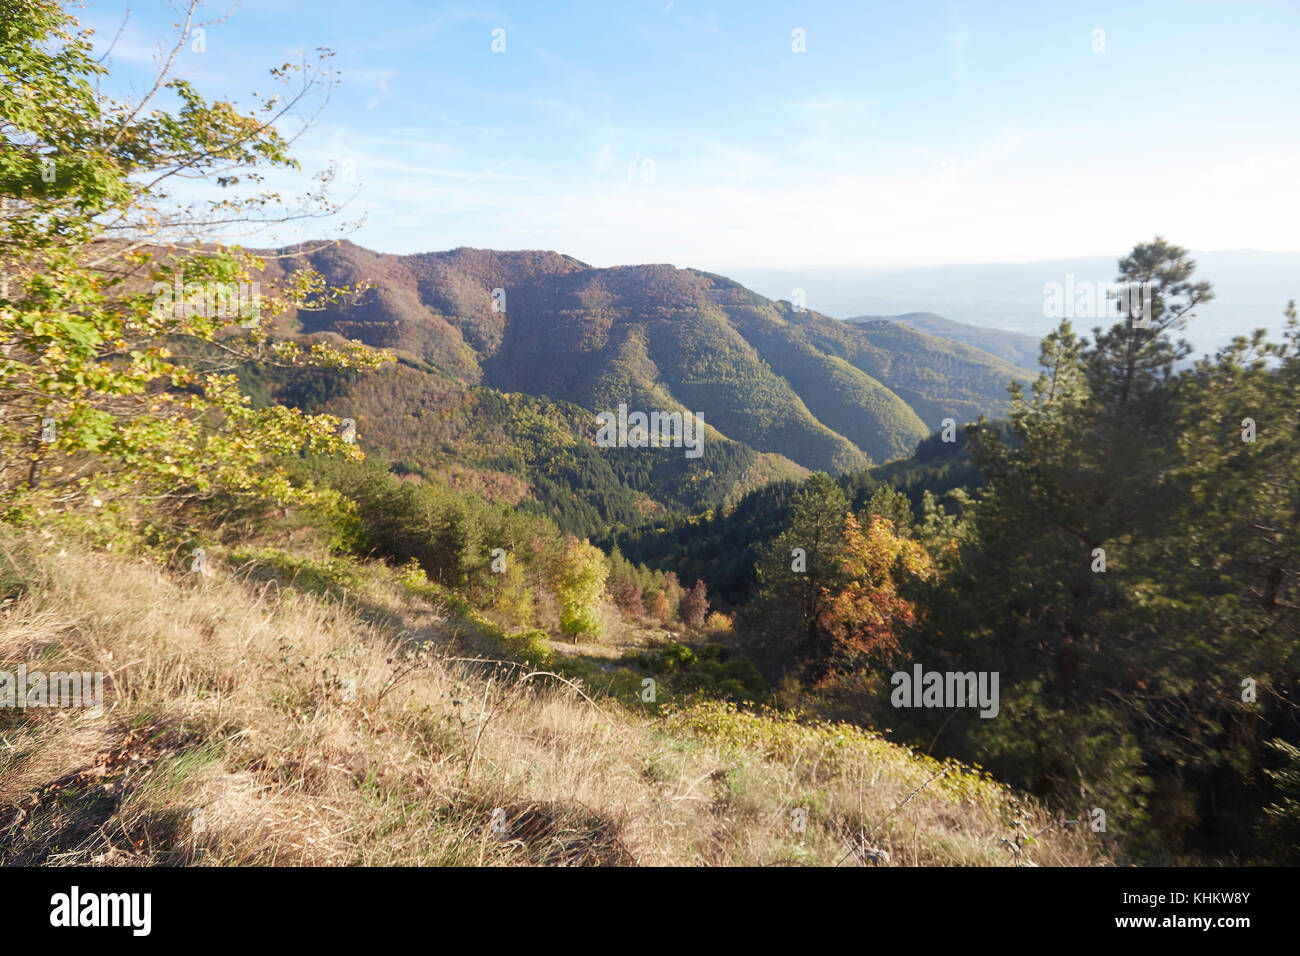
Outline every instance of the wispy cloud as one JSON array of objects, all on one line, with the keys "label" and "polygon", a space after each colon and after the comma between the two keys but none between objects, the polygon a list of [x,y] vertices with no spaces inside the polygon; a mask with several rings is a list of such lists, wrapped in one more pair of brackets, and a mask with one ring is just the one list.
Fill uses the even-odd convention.
[{"label": "wispy cloud", "polygon": [[[896,265],[1112,253],[1156,232],[1198,248],[1296,248],[1294,228],[1277,210],[1300,206],[1300,140],[1292,90],[1300,75],[1287,39],[1300,24],[1296,14],[1265,36],[1245,23],[1192,8],[1140,46],[1148,13],[1114,10],[1107,16],[1108,51],[1097,55],[1079,18],[1044,9],[1033,15],[924,3],[868,12],[845,4],[831,14],[685,2],[573,10],[395,1],[383,12],[338,0],[318,0],[312,19],[279,2],[249,6],[209,33],[207,53],[187,55],[180,67],[211,95],[235,95],[264,86],[266,65],[279,61],[286,45],[335,47],[343,81],[322,121],[294,147],[306,170],[346,161],[351,175],[341,192],[357,191],[347,215],[370,214],[358,241],[393,252],[466,245],[552,248],[598,264],[665,260],[719,270],[732,266]],[[170,14],[149,9],[134,15],[119,43],[119,87],[148,81],[158,37],[171,37]],[[91,0],[103,43],[117,30],[114,0]],[[1183,53],[1213,40],[1220,59],[1212,72]],[[808,28],[808,52],[791,52],[790,29]],[[505,29],[507,52],[491,52],[491,30]],[[276,176],[277,189],[303,185]]]}]

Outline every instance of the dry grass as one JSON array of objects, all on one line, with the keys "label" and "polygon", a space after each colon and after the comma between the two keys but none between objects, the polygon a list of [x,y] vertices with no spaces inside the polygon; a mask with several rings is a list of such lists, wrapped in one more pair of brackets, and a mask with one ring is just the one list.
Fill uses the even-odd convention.
[{"label": "dry grass", "polygon": [[[212,560],[208,576],[176,573],[70,542],[0,536],[5,605],[0,610],[0,670],[39,660],[42,668],[105,671],[108,700],[101,716],[78,710],[0,711],[0,862],[11,864],[362,864],[729,865],[885,863],[911,865],[1006,865],[1019,801],[980,775],[920,758],[873,735],[841,728],[817,728],[705,706],[663,715],[641,714],[609,699],[587,700],[575,687],[513,667],[456,662],[467,653],[449,625],[382,567],[359,565],[346,603],[294,590]],[[1103,851],[1080,826],[1056,826],[1019,857],[1045,864],[1104,864]],[[1051,825],[1044,813],[1026,804],[1019,812],[1031,835]]]}]

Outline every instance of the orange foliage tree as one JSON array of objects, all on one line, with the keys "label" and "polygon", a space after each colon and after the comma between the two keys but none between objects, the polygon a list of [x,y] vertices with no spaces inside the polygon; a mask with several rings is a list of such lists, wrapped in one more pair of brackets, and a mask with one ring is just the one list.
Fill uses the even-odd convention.
[{"label": "orange foliage tree", "polygon": [[894,532],[893,522],[879,515],[873,515],[865,532],[855,516],[850,512],[845,518],[844,547],[836,562],[844,584],[836,593],[824,588],[818,616],[819,623],[830,639],[829,656],[833,661],[847,662],[866,656],[882,656],[898,650],[898,634],[916,620],[915,605],[900,595],[899,587],[909,576],[928,580],[935,572],[929,556],[918,542]]}]

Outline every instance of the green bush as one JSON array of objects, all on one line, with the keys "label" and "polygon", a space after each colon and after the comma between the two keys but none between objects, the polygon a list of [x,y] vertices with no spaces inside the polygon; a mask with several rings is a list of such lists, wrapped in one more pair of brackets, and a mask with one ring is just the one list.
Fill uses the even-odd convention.
[{"label": "green bush", "polygon": [[549,637],[545,631],[538,629],[529,629],[516,634],[505,635],[503,639],[506,652],[510,657],[536,669],[551,669],[555,662],[556,655],[549,645]]},{"label": "green bush", "polygon": [[752,661],[721,646],[710,644],[695,648],[671,642],[658,651],[637,656],[638,665],[672,693],[697,693],[740,701],[758,701],[767,694],[767,685]]}]

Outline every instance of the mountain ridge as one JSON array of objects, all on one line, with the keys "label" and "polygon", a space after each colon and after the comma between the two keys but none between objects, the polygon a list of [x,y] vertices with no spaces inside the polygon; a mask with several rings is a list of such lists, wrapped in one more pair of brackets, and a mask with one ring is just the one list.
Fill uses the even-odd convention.
[{"label": "mountain ridge", "polygon": [[1002,329],[977,326],[955,321],[934,312],[909,312],[896,315],[859,315],[843,319],[850,324],[863,325],[879,322],[893,322],[910,326],[935,337],[961,342],[1004,359],[1031,374],[1037,364],[1040,348],[1040,340],[1029,334]]},{"label": "mountain ridge", "polygon": [[[512,456],[506,473],[533,483],[547,467],[580,472],[604,486],[605,461],[625,486],[659,504],[696,509],[735,500],[751,472],[784,478],[818,470],[840,475],[905,457],[947,418],[963,421],[1005,414],[1009,381],[1029,378],[1024,369],[969,344],[940,338],[902,323],[883,322],[860,326],[764,297],[727,276],[664,264],[595,267],[554,251],[459,249],[393,256],[343,241],[304,251],[305,260],[332,286],[367,284],[356,297],[317,311],[290,312],[276,319],[282,333],[347,339],[393,350],[407,365],[400,382],[387,372],[367,385],[353,385],[321,407],[354,418],[377,450],[415,471],[457,463],[485,472]],[[622,449],[594,449],[594,414],[623,404],[633,410],[699,413],[709,434],[703,460],[618,454]],[[545,448],[559,456],[523,462],[518,455],[486,453],[481,435],[500,437],[539,415],[556,428]],[[476,420],[457,434],[418,425],[423,415],[455,419],[463,414]],[[287,275],[284,258],[270,257],[264,274],[270,279]],[[418,376],[435,372],[458,386],[423,385]],[[510,398],[483,403],[471,390],[483,388]],[[399,433],[425,436],[426,448],[400,438]],[[576,408],[592,414],[590,429]]]}]

